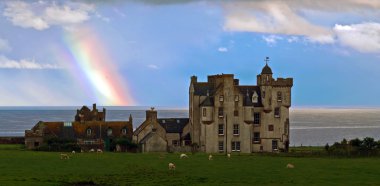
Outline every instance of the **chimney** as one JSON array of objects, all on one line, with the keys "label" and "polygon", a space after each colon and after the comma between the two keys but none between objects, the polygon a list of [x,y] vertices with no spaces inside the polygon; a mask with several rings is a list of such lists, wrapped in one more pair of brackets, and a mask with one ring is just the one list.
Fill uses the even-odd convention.
[{"label": "chimney", "polygon": [[195,75],[191,76],[191,83],[197,83],[197,76],[193,76]]},{"label": "chimney", "polygon": [[97,110],[96,109],[96,103],[94,103],[93,106],[93,111]]},{"label": "chimney", "polygon": [[146,113],[146,120],[156,121],[157,119],[157,111],[153,109],[155,108],[153,107],[152,106],[151,110],[147,110]]}]

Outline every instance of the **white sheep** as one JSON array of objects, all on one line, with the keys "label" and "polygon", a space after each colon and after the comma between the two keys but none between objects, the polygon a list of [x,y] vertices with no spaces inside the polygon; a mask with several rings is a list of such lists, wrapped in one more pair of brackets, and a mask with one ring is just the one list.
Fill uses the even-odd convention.
[{"label": "white sheep", "polygon": [[97,149],[97,153],[102,153],[104,152],[100,149]]},{"label": "white sheep", "polygon": [[227,157],[230,158],[231,156],[230,152],[229,154],[228,152]]},{"label": "white sheep", "polygon": [[89,152],[95,152],[95,150],[94,149],[90,149]]},{"label": "white sheep", "polygon": [[214,159],[212,158],[214,157],[210,154],[208,158],[210,160]]},{"label": "white sheep", "polygon": [[70,159],[70,156],[69,158],[68,154],[60,154],[60,159]]},{"label": "white sheep", "polygon": [[292,169],[296,167],[292,164],[288,163],[286,167],[287,168],[289,168]]},{"label": "white sheep", "polygon": [[180,157],[180,159],[184,158],[188,158],[189,157],[185,154],[181,154]]},{"label": "white sheep", "polygon": [[85,150],[81,149],[81,153],[84,153],[84,151]]},{"label": "white sheep", "polygon": [[77,153],[73,150],[72,153],[73,154]]},{"label": "white sheep", "polygon": [[176,168],[175,164],[173,163],[169,163],[168,166],[169,170],[175,170]]}]

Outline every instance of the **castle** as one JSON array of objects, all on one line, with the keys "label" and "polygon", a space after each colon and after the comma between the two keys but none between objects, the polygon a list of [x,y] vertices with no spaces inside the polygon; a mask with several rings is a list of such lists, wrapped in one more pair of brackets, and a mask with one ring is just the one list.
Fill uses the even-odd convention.
[{"label": "castle", "polygon": [[[169,119],[158,119],[156,110],[147,111],[147,119],[134,133],[134,140],[143,146],[144,151],[165,151],[175,146],[180,146],[184,147],[189,146],[189,143],[196,147],[198,151],[210,153],[215,153],[222,152],[226,153],[237,152],[247,153],[256,152],[265,152],[288,151],[289,145],[289,109],[291,105],[291,88],[293,85],[293,78],[280,78],[274,79],[271,68],[266,64],[259,75],[257,75],[257,85],[240,85],[238,79],[235,79],[233,74],[209,75],[207,82],[198,82],[196,76],[191,77],[189,92],[189,118],[187,124],[183,125],[184,118],[178,118],[178,126],[176,131],[169,132],[161,122]],[[173,117],[170,121],[177,121]]]},{"label": "castle", "polygon": [[275,152],[282,151],[287,152],[289,148],[289,109],[291,105],[291,89],[293,85],[293,78],[273,78],[272,69],[266,64],[257,78],[257,85],[240,85],[239,80],[234,78],[234,74],[221,74],[208,76],[207,82],[198,82],[196,75],[191,77],[189,89],[189,118],[157,118],[157,111],[152,108],[146,111],[146,120],[132,133],[132,116],[126,121],[111,122],[105,121],[106,110],[99,112],[94,103],[92,110],[85,106],[78,110],[74,122],[39,122],[32,129],[25,132],[25,144],[30,149],[36,148],[43,143],[46,136],[54,136],[60,138],[75,139],[82,148],[87,149],[95,147],[110,150],[109,145],[116,138],[125,137],[132,140],[140,146],[140,151],[145,152],[186,151],[194,150],[209,153],[223,153],[240,152],[244,153],[261,152]]}]

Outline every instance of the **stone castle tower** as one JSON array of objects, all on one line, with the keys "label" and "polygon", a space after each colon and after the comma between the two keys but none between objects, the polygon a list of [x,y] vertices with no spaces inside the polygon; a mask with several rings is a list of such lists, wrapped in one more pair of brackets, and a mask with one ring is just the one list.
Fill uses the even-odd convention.
[{"label": "stone castle tower", "polygon": [[237,152],[249,153],[254,152],[260,152],[287,151],[289,146],[289,109],[291,105],[291,88],[293,85],[293,78],[280,78],[274,79],[271,68],[266,64],[262,71],[257,77],[257,85],[239,85],[239,80],[234,78],[234,74],[222,74],[208,76],[207,82],[198,82],[196,76],[192,76],[189,91],[189,105],[190,131],[192,142],[199,146],[199,150],[207,153],[224,152],[224,153]]}]

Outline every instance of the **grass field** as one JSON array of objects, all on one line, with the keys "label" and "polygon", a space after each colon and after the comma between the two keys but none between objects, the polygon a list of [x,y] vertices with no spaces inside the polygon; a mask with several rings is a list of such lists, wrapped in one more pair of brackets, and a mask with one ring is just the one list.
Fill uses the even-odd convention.
[{"label": "grass field", "polygon": [[[179,154],[165,154],[163,159],[160,154],[105,153],[101,154],[91,153],[76,153],[68,160],[61,160],[58,152],[46,152],[26,151],[15,145],[0,145],[0,185],[89,185],[93,184],[100,185],[380,185],[380,158],[352,158],[306,157],[299,158],[282,156],[244,155],[233,154],[230,160],[222,155],[215,155],[213,160],[209,162],[207,154],[189,155],[189,159],[179,159]],[[168,170],[168,162],[175,162],[177,170],[173,171]],[[295,169],[286,169],[287,162],[295,165]]]}]

